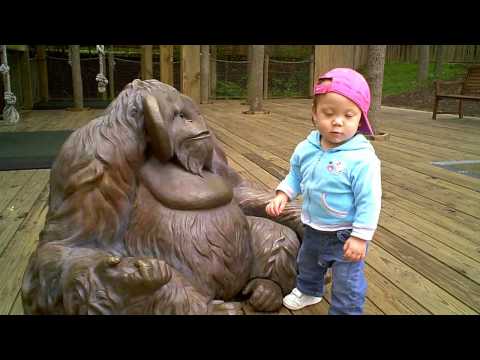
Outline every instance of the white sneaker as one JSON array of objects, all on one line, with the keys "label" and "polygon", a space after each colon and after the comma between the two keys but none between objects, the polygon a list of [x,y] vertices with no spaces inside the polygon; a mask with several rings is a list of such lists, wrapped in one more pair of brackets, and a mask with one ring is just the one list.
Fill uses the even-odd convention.
[{"label": "white sneaker", "polygon": [[310,296],[302,293],[295,287],[290,294],[286,295],[283,299],[283,305],[291,310],[298,310],[303,308],[307,306],[313,305],[320,302],[323,298],[321,297]]}]

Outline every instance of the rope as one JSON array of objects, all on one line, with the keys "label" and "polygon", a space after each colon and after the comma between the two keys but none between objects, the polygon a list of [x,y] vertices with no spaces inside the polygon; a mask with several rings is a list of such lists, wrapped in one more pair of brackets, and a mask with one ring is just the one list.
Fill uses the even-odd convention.
[{"label": "rope", "polygon": [[96,47],[97,51],[99,54],[99,69],[100,67],[99,73],[96,77],[96,81],[98,82],[98,90],[100,93],[104,93],[108,84],[108,80],[104,74],[104,60],[105,54],[104,45],[97,45]]},{"label": "rope", "polygon": [[[53,60],[64,61],[68,61],[70,64],[71,66],[71,61],[70,57],[68,58],[61,58],[48,55],[47,58],[48,59]],[[90,61],[99,59],[95,57],[93,58],[85,58],[79,60],[81,61]]]},{"label": "rope", "polygon": [[70,59],[68,58],[60,58],[48,55],[46,58],[50,60],[68,61],[70,62]]},{"label": "rope", "polygon": [[139,61],[134,60],[130,60],[119,58],[113,58],[117,60],[117,61],[124,62],[136,63],[138,64],[141,62]]},{"label": "rope", "polygon": [[310,60],[291,61],[283,61],[271,59],[269,61],[273,63],[279,63],[294,64],[305,63],[309,63],[312,61]]},{"label": "rope", "polygon": [[241,60],[237,61],[225,60],[216,59],[215,61],[217,62],[230,63],[248,63],[248,60]]},{"label": "rope", "polygon": [[[309,63],[312,61],[310,60],[291,61],[281,61],[272,59],[268,60],[273,63],[285,63],[292,64]],[[214,61],[218,62],[227,63],[238,63],[240,64],[247,63],[250,61],[246,60],[233,61],[231,60],[223,60],[217,59]]]}]

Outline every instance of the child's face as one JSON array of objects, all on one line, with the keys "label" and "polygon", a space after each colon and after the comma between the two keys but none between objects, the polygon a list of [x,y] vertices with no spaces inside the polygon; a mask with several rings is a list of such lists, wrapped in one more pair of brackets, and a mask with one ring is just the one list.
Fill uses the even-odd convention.
[{"label": "child's face", "polygon": [[356,104],[347,98],[336,93],[331,92],[318,96],[317,106],[313,108],[313,118],[315,125],[322,136],[322,146],[326,148],[332,148],[340,145],[348,140],[356,134],[362,114],[361,111]]}]

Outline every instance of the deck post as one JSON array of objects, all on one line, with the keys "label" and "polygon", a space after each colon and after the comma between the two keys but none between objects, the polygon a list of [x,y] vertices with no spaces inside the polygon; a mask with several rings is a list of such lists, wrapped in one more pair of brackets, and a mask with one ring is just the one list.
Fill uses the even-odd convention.
[{"label": "deck post", "polygon": [[114,48],[112,44],[107,56],[108,62],[109,84],[109,95],[110,99],[114,99],[115,97],[115,90],[114,77],[115,73],[114,68],[115,70],[114,53]]},{"label": "deck post", "polygon": [[160,45],[160,81],[173,86],[174,85],[173,72],[173,46],[169,45]]},{"label": "deck post", "polygon": [[315,81],[314,75],[315,61],[315,55],[313,52],[310,56],[309,71],[309,86],[308,93],[310,97],[313,97],[313,89]]},{"label": "deck post", "polygon": [[141,60],[142,58],[141,65],[142,68],[141,71],[142,80],[146,80],[154,78],[153,77],[153,57],[152,50],[153,46],[151,45],[142,45]]},{"label": "deck post", "polygon": [[37,48],[37,62],[38,74],[39,86],[40,98],[42,102],[46,102],[49,100],[48,77],[48,71],[46,53],[46,49],[45,45],[39,45]]},{"label": "deck post", "polygon": [[200,101],[200,45],[181,45],[181,92],[190,97],[197,103],[201,102]]},{"label": "deck post", "polygon": [[217,46],[215,45],[211,45],[210,48],[210,98],[212,99],[216,99],[217,74],[216,57],[217,59]]},{"label": "deck post", "polygon": [[263,67],[264,65],[263,72],[263,98],[266,99],[268,98],[268,91],[269,71],[269,56],[266,52],[265,54]]},{"label": "deck post", "polygon": [[209,53],[210,49],[209,45],[201,45],[201,67],[200,71],[201,77],[200,85],[201,87],[201,103],[203,104],[209,102],[209,93],[210,85],[209,87],[210,73],[209,75],[210,69],[210,57]]}]

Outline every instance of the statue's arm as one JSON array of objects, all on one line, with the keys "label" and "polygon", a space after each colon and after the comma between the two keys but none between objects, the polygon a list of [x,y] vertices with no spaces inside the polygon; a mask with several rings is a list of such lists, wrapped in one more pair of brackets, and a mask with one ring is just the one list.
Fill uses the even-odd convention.
[{"label": "statue's arm", "polygon": [[301,221],[301,201],[297,200],[288,202],[282,214],[275,218],[268,216],[265,209],[270,200],[276,196],[274,190],[268,191],[264,190],[259,184],[242,178],[235,170],[229,167],[225,174],[234,188],[234,197],[245,214],[249,216],[254,216],[268,218],[276,222],[287,226],[294,230],[300,238],[303,238],[303,225]]},{"label": "statue's arm", "polygon": [[272,218],[267,215],[265,208],[268,203],[275,195],[274,191],[266,191],[257,183],[242,178],[233,168],[229,166],[226,156],[221,147],[217,144],[215,148],[213,166],[213,171],[218,174],[224,177],[234,189],[234,197],[243,211],[246,215],[267,218],[279,223],[287,226],[294,230],[301,239],[303,238],[303,225],[301,221],[301,202],[298,200],[288,202],[282,214],[276,218]]}]

